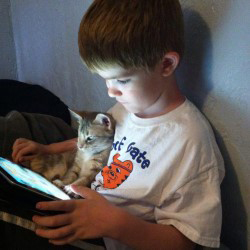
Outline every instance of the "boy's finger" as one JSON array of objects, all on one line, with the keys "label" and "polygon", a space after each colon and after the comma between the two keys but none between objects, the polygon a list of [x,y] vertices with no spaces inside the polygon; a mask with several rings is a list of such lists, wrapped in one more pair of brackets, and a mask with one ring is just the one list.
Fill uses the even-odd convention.
[{"label": "boy's finger", "polygon": [[73,200],[69,200],[65,201],[59,200],[61,201],[55,201],[43,202],[39,202],[36,204],[36,208],[42,210],[62,211],[68,212],[72,211],[75,207],[75,201]]},{"label": "boy's finger", "polygon": [[27,140],[28,139],[21,138],[17,138],[19,139],[16,139],[13,145],[13,146],[18,144]]},{"label": "boy's finger", "polygon": [[12,159],[15,163],[16,161],[16,157],[17,151],[13,151],[11,157],[12,155]]},{"label": "boy's finger", "polygon": [[83,186],[73,185],[75,184],[71,185],[71,189],[72,188],[74,192],[78,194],[84,198],[87,198],[88,199],[93,197],[93,192],[96,192],[94,191],[89,188]]},{"label": "boy's finger", "polygon": [[32,217],[32,221],[41,226],[50,227],[58,227],[67,225],[71,223],[71,220],[69,215],[67,214],[57,214],[59,215],[51,216],[36,216],[36,215]]},{"label": "boy's finger", "polygon": [[18,138],[20,139],[16,139],[12,146],[12,148],[13,148],[20,144],[27,142],[29,140],[22,138]]},{"label": "boy's finger", "polygon": [[23,156],[21,157],[20,162],[24,162],[29,161],[33,159],[37,156],[37,154],[35,155],[27,156]]},{"label": "boy's finger", "polygon": [[25,143],[22,143],[17,145],[14,147],[13,145],[13,149],[12,158],[15,159],[17,158],[17,155],[20,151],[22,149],[27,146],[26,145]]},{"label": "boy's finger", "polygon": [[42,237],[50,239],[60,239],[72,234],[72,227],[71,225],[67,225],[69,226],[62,227],[55,229],[38,229],[36,230],[36,234]]},{"label": "boy's finger", "polygon": [[76,240],[77,240],[77,238],[75,234],[70,234],[72,235],[69,235],[63,238],[59,239],[57,239],[49,240],[49,242],[55,245],[63,245],[68,244]]},{"label": "boy's finger", "polygon": [[17,154],[15,158],[16,158],[17,161],[23,161],[21,158],[25,155],[29,154],[30,152],[31,154],[31,150],[30,147],[25,147],[21,149],[20,149]]},{"label": "boy's finger", "polygon": [[23,148],[27,147],[27,143],[21,143],[17,144],[17,145],[12,147],[13,153],[15,152],[16,154]]}]

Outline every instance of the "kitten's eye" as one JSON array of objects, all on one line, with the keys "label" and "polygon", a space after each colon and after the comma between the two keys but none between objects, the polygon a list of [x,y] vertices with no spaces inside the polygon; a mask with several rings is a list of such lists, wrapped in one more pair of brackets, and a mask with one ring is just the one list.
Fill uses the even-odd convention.
[{"label": "kitten's eye", "polygon": [[121,170],[118,168],[116,168],[116,172],[119,173],[121,173]]},{"label": "kitten's eye", "polygon": [[125,84],[131,81],[129,80],[131,79],[126,79],[128,80],[117,80],[117,82],[121,84]]},{"label": "kitten's eye", "polygon": [[94,137],[92,136],[88,136],[86,139],[86,141],[87,143],[93,141]]}]

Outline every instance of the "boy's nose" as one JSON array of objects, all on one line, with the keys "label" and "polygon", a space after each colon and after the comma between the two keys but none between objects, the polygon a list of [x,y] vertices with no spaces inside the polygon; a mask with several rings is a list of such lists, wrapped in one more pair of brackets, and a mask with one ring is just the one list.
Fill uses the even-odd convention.
[{"label": "boy's nose", "polygon": [[115,97],[123,95],[122,94],[122,92],[116,89],[112,88],[108,88],[108,95],[111,97]]},{"label": "boy's nose", "polygon": [[112,82],[108,81],[106,81],[106,85],[108,89],[108,94],[110,97],[114,97],[121,96],[122,94],[122,92],[117,89],[116,86],[113,85]]}]

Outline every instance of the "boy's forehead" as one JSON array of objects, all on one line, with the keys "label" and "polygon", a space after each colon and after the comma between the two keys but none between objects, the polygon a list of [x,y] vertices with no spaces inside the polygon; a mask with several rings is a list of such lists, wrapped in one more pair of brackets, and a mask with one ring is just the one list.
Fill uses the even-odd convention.
[{"label": "boy's forehead", "polygon": [[96,72],[99,75],[103,78],[107,80],[121,78],[127,77],[133,75],[134,73],[135,75],[138,70],[132,69],[125,69],[119,66],[111,66],[113,67],[108,67],[104,69],[97,69]]}]

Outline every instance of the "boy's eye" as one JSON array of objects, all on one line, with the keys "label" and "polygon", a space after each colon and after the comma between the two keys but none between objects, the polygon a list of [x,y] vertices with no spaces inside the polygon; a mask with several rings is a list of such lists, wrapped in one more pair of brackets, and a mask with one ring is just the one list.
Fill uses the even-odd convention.
[{"label": "boy's eye", "polygon": [[116,81],[122,84],[126,84],[126,83],[130,82],[130,79],[126,79],[128,80],[118,80]]}]

